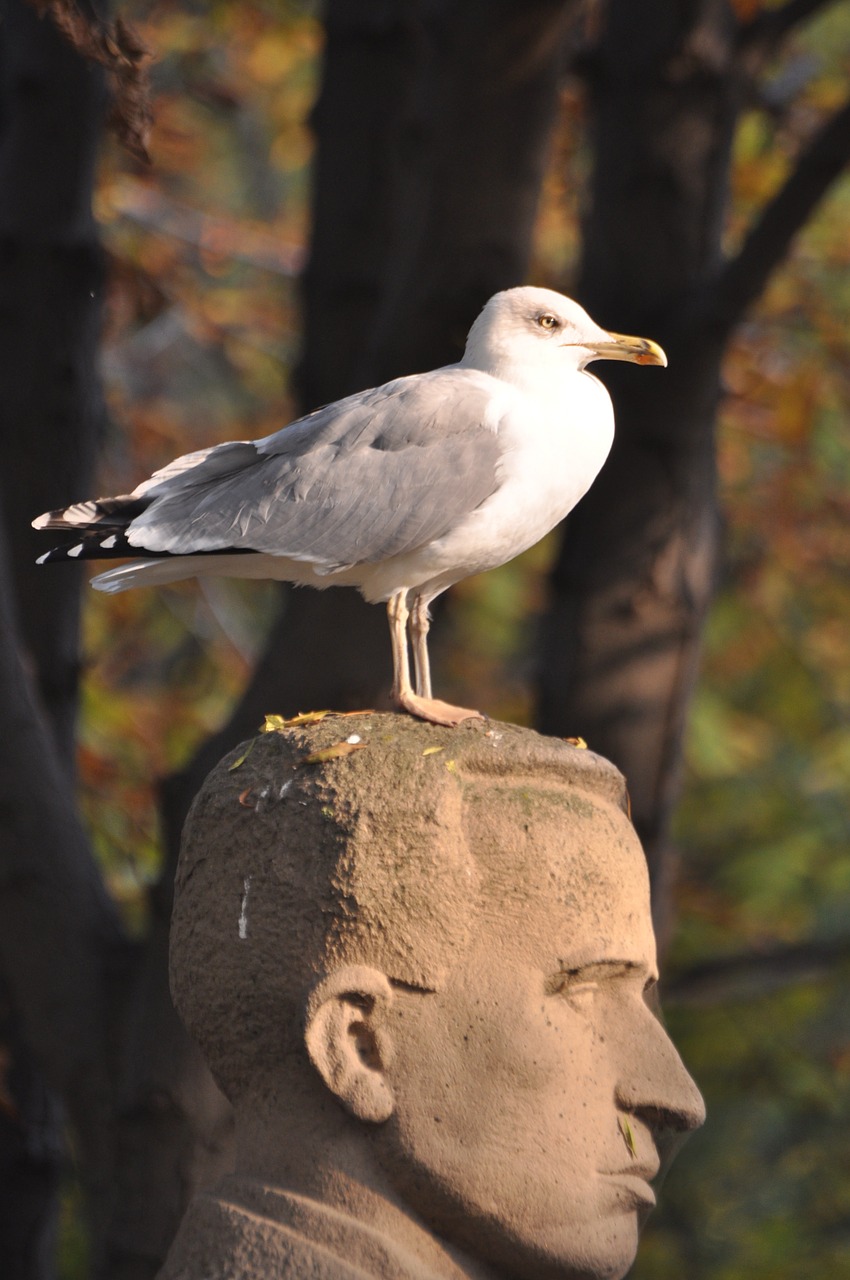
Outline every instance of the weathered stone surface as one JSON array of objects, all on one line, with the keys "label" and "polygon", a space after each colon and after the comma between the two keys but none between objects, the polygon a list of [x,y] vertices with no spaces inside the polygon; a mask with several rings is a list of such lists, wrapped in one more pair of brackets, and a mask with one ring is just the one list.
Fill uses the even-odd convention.
[{"label": "weathered stone surface", "polygon": [[186,824],[172,927],[172,987],[178,1008],[236,1111],[237,1173],[191,1206],[161,1280],[224,1280],[231,1277],[409,1277],[618,1277],[634,1258],[639,1222],[654,1199],[649,1185],[668,1139],[702,1123],[702,1100],[646,1000],[656,966],[644,857],[627,816],[623,780],[614,767],[591,752],[508,725],[476,720],[448,730],[394,714],[336,718],[259,738],[228,756],[206,780]]}]

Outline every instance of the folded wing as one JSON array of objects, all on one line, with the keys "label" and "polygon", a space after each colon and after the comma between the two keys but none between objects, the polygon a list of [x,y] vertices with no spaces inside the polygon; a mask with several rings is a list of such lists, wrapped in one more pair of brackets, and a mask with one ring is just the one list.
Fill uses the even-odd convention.
[{"label": "folded wing", "polygon": [[494,419],[494,380],[474,370],[448,369],[401,379],[321,409],[261,441],[227,443],[194,457],[185,469],[177,460],[130,496],[148,500],[126,529],[130,548],[183,556],[226,549],[251,550],[308,562],[327,572],[350,564],[379,562],[438,538],[492,494],[498,485],[499,441]]},{"label": "folded wing", "polygon": [[329,405],[266,438],[252,442],[230,442],[177,459],[125,497],[82,503],[39,519],[37,527],[71,529],[85,541],[109,542],[113,554],[193,555],[229,551],[256,551],[311,563],[321,573],[354,564],[379,562],[441,537],[496,490],[499,483],[500,383],[479,371],[452,367],[399,380]]}]

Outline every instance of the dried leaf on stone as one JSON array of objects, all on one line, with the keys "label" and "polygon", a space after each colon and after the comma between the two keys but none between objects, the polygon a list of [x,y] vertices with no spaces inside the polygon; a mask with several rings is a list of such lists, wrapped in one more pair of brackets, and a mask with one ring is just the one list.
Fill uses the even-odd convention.
[{"label": "dried leaf on stone", "polygon": [[255,739],[252,739],[249,743],[246,749],[229,767],[229,771],[234,771],[240,767],[247,759],[253,749]]},{"label": "dried leaf on stone", "polygon": [[259,730],[262,733],[281,732],[286,726],[286,722],[283,716],[271,714],[272,715],[266,715],[264,721]]},{"label": "dried leaf on stone", "polygon": [[316,723],[333,713],[329,710],[323,710],[304,713],[300,713],[290,718],[275,714],[267,714],[260,729],[261,733],[282,732],[290,728],[302,725]]},{"label": "dried leaf on stone", "polygon": [[573,746],[578,749],[588,749],[586,741],[582,737],[578,736],[576,737],[569,737],[564,739],[568,744]]},{"label": "dried leaf on stone", "polygon": [[368,744],[360,742],[353,743],[343,740],[330,746],[311,753],[298,762],[303,765],[321,764],[344,756],[365,748]]},{"label": "dried leaf on stone", "polygon": [[252,809],[255,807],[249,798],[252,794],[253,788],[249,787],[238,796],[238,802],[241,807]]}]

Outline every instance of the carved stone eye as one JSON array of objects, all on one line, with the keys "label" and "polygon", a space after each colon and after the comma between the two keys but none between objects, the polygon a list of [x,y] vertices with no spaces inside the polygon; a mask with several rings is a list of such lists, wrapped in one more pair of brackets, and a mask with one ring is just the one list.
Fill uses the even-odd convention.
[{"label": "carved stone eye", "polygon": [[560,323],[554,315],[547,313],[537,316],[537,322],[540,327],[549,331],[554,331],[560,327]]}]

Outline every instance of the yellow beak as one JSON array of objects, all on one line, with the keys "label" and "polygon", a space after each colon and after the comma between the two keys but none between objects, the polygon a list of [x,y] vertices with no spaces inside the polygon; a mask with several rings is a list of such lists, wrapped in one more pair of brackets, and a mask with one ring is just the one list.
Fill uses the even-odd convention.
[{"label": "yellow beak", "polygon": [[610,333],[607,341],[588,344],[595,353],[595,358],[599,358],[632,362],[642,365],[654,365],[667,367],[667,358],[662,348],[651,339]]}]

